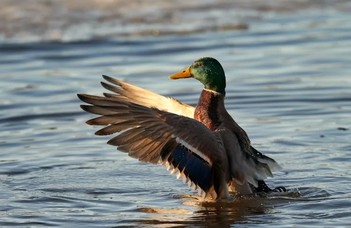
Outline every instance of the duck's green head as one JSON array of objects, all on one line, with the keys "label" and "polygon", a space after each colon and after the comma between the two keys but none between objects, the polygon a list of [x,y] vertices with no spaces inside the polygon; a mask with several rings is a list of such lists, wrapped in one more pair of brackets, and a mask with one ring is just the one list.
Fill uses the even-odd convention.
[{"label": "duck's green head", "polygon": [[192,77],[198,80],[203,84],[206,89],[214,91],[225,95],[226,80],[224,71],[220,63],[216,59],[209,57],[204,57],[193,62],[193,64],[184,70],[174,74],[169,77],[169,79],[173,79],[188,78]]}]

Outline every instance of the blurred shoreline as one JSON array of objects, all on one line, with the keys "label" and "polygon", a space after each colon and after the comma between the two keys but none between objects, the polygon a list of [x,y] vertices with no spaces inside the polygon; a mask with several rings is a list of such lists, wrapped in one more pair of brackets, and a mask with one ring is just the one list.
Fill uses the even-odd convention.
[{"label": "blurred shoreline", "polygon": [[284,13],[292,13],[304,10],[331,10],[350,11],[351,7],[350,1],[342,0],[297,0],[265,1],[255,0],[249,1],[239,0],[187,1],[171,0],[167,1],[155,0],[134,1],[122,0],[78,0],[74,1],[64,0],[57,1],[53,0],[0,0],[1,7],[0,12],[0,43],[19,43],[49,41],[65,42],[96,39],[104,39],[126,37],[155,36],[166,35],[180,35],[205,32],[236,30],[248,29],[251,21],[259,19],[268,15]]}]

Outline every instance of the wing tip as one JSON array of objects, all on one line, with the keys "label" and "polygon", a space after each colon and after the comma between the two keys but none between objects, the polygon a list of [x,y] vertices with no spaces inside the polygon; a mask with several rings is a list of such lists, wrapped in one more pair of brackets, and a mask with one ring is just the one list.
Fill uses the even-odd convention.
[{"label": "wing tip", "polygon": [[102,77],[107,81],[109,81],[113,79],[112,77],[108,76],[103,74]]},{"label": "wing tip", "polygon": [[77,96],[81,101],[85,102],[86,97],[87,99],[87,94],[84,94],[78,93]]},{"label": "wing tip", "polygon": [[87,105],[83,104],[79,106],[81,107],[80,108],[85,111],[87,112],[91,112],[89,111],[90,107],[93,107],[91,105]]},{"label": "wing tip", "polygon": [[121,81],[117,79],[110,76],[104,75],[101,76],[107,81],[120,86],[122,85]]},{"label": "wing tip", "polygon": [[95,135],[100,136],[111,135],[107,133],[104,131],[104,127],[103,129],[101,129],[95,132]]},{"label": "wing tip", "polygon": [[90,119],[85,122],[85,123],[89,125],[96,125],[93,120],[94,119]]}]

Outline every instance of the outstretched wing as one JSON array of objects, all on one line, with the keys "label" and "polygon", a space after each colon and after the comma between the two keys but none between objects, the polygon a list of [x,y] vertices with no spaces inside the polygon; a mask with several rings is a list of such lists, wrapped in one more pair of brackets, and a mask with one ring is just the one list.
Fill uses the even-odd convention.
[{"label": "outstretched wing", "polygon": [[[215,199],[214,182],[212,171],[212,167],[214,162],[224,156],[225,153],[220,141],[218,134],[209,130],[202,124],[194,119],[160,110],[156,108],[150,108],[137,103],[134,103],[124,95],[112,94],[104,94],[106,97],[95,96],[83,94],[78,94],[79,99],[91,105],[81,105],[82,109],[100,116],[87,121],[88,124],[105,126],[95,133],[98,135],[109,135],[115,133],[120,133],[108,141],[109,144],[114,145],[121,151],[127,152],[130,156],[145,162],[160,163],[168,168],[173,173],[178,173],[177,177],[182,179],[194,189],[204,196],[212,194]],[[107,85],[111,90],[118,91],[111,85]]]},{"label": "outstretched wing", "polygon": [[102,77],[107,81],[113,84],[113,85],[103,82],[101,83],[104,88],[118,94],[119,98],[137,104],[147,107],[151,107],[156,108],[160,110],[165,111],[176,114],[189,117],[189,118],[193,118],[195,109],[194,107],[183,103],[175,99],[170,97],[166,97],[148,90],[142,88],[119,80],[105,75]]}]

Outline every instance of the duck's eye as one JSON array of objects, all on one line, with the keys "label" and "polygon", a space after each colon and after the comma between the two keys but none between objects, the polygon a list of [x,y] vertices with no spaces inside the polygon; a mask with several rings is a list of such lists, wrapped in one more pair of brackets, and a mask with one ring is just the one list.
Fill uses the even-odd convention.
[{"label": "duck's eye", "polygon": [[202,67],[204,65],[202,63],[198,62],[196,63],[195,64],[194,62],[193,67]]}]

